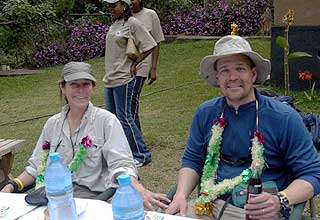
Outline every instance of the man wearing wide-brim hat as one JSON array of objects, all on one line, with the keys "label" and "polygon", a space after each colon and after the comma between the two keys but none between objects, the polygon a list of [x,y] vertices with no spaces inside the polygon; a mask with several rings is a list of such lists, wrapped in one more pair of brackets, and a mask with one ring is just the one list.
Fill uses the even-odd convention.
[{"label": "man wearing wide-brim hat", "polygon": [[[216,42],[213,54],[204,58],[200,65],[200,77],[208,81],[211,86],[220,87],[223,95],[207,101],[200,105],[194,116],[179,173],[177,191],[166,212],[171,214],[176,213],[185,216],[207,219],[225,219],[232,220],[245,219],[246,215],[253,219],[289,219],[289,206],[308,200],[320,192],[320,161],[311,139],[298,113],[289,106],[271,98],[262,95],[253,87],[254,83],[261,84],[266,80],[270,72],[270,62],[252,50],[248,41],[238,36],[231,35],[223,37]],[[269,188],[268,192],[263,192],[255,197],[251,196],[239,199],[242,195],[246,195],[246,191],[242,191],[254,173],[261,176],[264,187],[267,181]],[[200,184],[200,191],[199,198],[194,201],[187,202],[189,195],[198,184]]]}]

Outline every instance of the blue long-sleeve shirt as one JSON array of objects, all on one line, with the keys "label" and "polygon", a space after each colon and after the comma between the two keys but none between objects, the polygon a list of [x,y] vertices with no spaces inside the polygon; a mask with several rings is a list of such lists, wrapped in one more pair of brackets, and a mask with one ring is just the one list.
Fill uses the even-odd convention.
[{"label": "blue long-sleeve shirt", "polygon": [[[283,190],[295,179],[301,179],[307,181],[313,186],[315,195],[320,192],[320,161],[316,150],[299,114],[291,107],[269,97],[263,96],[256,92],[256,96],[258,101],[258,130],[265,136],[264,146],[265,168],[262,175],[262,181],[275,181],[279,190]],[[214,120],[219,118],[224,109],[224,117],[228,123],[224,130],[222,138],[222,154],[234,161],[245,158],[251,157],[250,151],[252,139],[256,130],[256,106],[254,101],[240,106],[237,112],[233,107],[228,106],[224,97],[220,97],[204,102],[196,111],[191,127],[189,136],[182,161],[181,167],[187,167],[196,171],[199,176],[201,176],[209,141],[211,137],[211,130]],[[220,160],[217,172],[217,182],[240,175],[242,171],[250,166],[250,161],[241,165],[230,165]]]}]

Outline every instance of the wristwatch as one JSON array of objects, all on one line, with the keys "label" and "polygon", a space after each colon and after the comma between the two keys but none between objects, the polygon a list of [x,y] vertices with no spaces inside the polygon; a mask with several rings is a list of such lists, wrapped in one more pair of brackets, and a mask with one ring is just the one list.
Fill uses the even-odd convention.
[{"label": "wristwatch", "polygon": [[11,180],[8,180],[7,184],[11,184],[13,186],[14,190],[13,192],[18,192],[19,190],[18,191],[19,187],[19,186],[17,182],[13,180],[9,179]]},{"label": "wristwatch", "polygon": [[286,195],[287,194],[283,192],[279,192],[278,194],[277,192],[277,195],[279,199],[282,209],[283,210],[290,210],[290,207],[288,199]]}]

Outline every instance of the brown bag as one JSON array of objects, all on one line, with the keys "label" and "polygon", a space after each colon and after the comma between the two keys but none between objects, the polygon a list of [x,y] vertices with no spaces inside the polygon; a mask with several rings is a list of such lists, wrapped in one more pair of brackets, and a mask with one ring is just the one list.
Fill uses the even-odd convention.
[{"label": "brown bag", "polygon": [[135,60],[138,58],[139,54],[139,52],[134,43],[134,38],[131,34],[130,32],[129,35],[127,44],[126,53],[126,54],[130,59]]}]

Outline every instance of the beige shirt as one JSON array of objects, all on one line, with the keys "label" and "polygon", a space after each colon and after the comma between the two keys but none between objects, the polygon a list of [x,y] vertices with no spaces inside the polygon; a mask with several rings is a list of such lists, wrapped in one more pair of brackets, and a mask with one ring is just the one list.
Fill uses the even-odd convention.
[{"label": "beige shirt", "polygon": [[[156,42],[156,43],[160,43],[160,42],[165,40],[160,23],[158,16],[155,11],[147,8],[142,8],[142,10],[137,13],[133,13],[133,16],[139,20],[144,25]],[[152,54],[151,54],[143,60],[138,66],[137,71],[137,75],[140,76],[144,77],[148,77],[152,64]]]},{"label": "beige shirt", "polygon": [[132,79],[130,72],[130,68],[133,61],[127,57],[126,53],[127,41],[130,31],[134,38],[134,42],[136,46],[141,53],[147,51],[151,49],[157,45],[153,38],[144,26],[135,18],[131,16],[126,22],[124,19],[117,20],[111,25],[107,34],[106,39],[105,64],[105,75],[103,79],[104,85],[109,88],[120,86],[129,83]]},{"label": "beige shirt", "polygon": [[102,192],[108,188],[117,186],[115,179],[119,174],[124,172],[130,175],[137,177],[137,170],[134,164],[132,153],[121,125],[115,115],[103,109],[95,107],[90,102],[88,108],[82,119],[79,127],[71,137],[66,116],[69,109],[68,105],[62,108],[62,112],[55,115],[48,119],[43,129],[40,137],[34,150],[32,155],[29,160],[29,166],[26,167],[26,171],[35,178],[37,175],[37,170],[40,164],[40,155],[42,151],[42,145],[46,140],[51,143],[50,152],[54,152],[57,147],[57,152],[59,152],[62,160],[65,165],[69,165],[73,158],[73,145],[75,154],[79,149],[79,145],[83,137],[88,136],[93,141],[93,145],[90,149],[84,160],[81,164],[78,171],[73,174],[73,182],[88,187],[91,191]]}]

